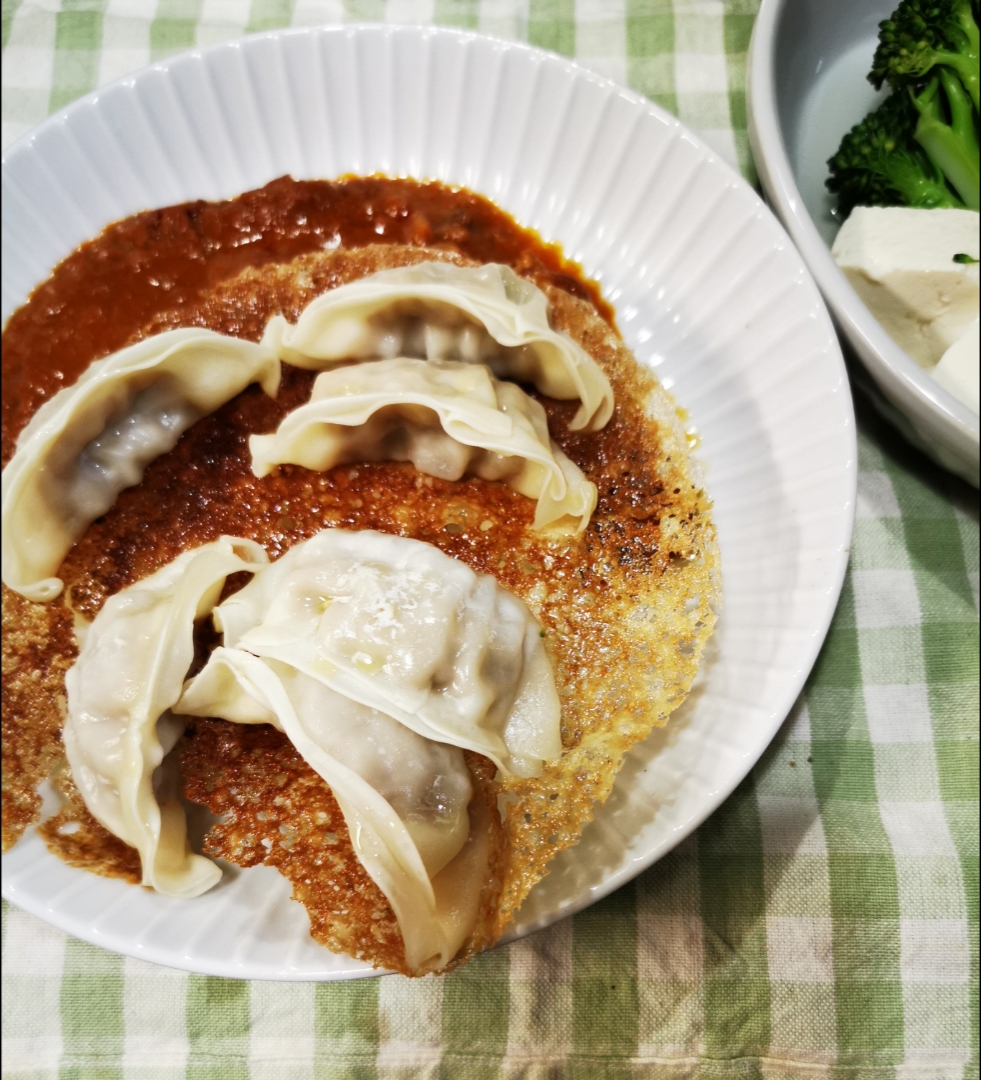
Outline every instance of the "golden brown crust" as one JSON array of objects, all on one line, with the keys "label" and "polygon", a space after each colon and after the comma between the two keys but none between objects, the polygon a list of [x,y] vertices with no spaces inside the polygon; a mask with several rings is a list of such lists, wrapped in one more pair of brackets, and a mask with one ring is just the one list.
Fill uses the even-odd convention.
[{"label": "golden brown crust", "polygon": [[[268,725],[238,725],[215,719],[196,719],[187,733],[180,757],[186,797],[221,817],[208,831],[204,851],[244,868],[262,864],[276,867],[293,885],[292,897],[306,907],[313,937],[330,949],[409,975],[400,930],[389,903],[356,857],[341,810],[329,788],[301,757],[286,736]],[[476,755],[468,755],[477,799],[496,809],[491,765]],[[490,873],[481,896],[481,916],[492,919],[499,897],[499,874]],[[493,863],[500,858],[503,830],[491,814]]]},{"label": "golden brown crust", "polygon": [[[686,440],[671,401],[587,303],[549,288],[554,326],[569,333],[602,365],[613,385],[617,407],[611,423],[599,435],[558,438],[564,449],[599,487],[599,503],[576,560],[560,578],[556,561],[525,596],[545,628],[563,702],[563,755],[537,778],[501,782],[508,806],[505,824],[509,850],[498,913],[468,948],[469,955],[497,940],[556,853],[577,843],[582,829],[609,795],[627,750],[665,722],[690,689],[706,642],[714,626],[719,598],[717,549],[706,495],[691,468]],[[576,574],[580,580],[570,588],[562,585]]]},{"label": "golden brown crust", "polygon": [[53,785],[63,802],[60,810],[39,825],[38,832],[50,850],[69,865],[102,876],[120,878],[135,886],[142,882],[142,868],[139,852],[106,830],[90,813],[73,781],[66,761],[60,761],[52,777]]},{"label": "golden brown crust", "polygon": [[268,725],[237,725],[218,720],[194,720],[180,757],[187,799],[207,807],[221,819],[208,831],[204,851],[244,868],[262,864],[276,867],[293,885],[293,897],[307,908],[313,937],[331,949],[359,958],[368,955],[379,966],[404,967],[404,951],[398,925],[384,896],[366,872],[354,853],[340,808],[324,781],[308,766],[285,735]]},{"label": "golden brown crust", "polygon": [[50,609],[29,602],[3,585],[2,628],[2,845],[5,852],[18,840],[27,826],[38,819],[42,803],[37,788],[53,771],[62,755],[61,734],[66,708],[64,675],[76,656],[70,613],[61,605]]},{"label": "golden brown crust", "polygon": [[[281,396],[273,402],[254,387],[187,433],[173,453],[151,465],[140,488],[128,490],[71,552],[61,571],[74,607],[90,618],[110,595],[173,559],[184,548],[230,533],[253,537],[274,557],[327,525],[378,529],[423,540],[489,574],[528,603],[543,625],[563,704],[563,756],[536,779],[495,782],[484,759],[469,756],[481,799],[506,807],[477,925],[459,960],[496,941],[555,853],[572,845],[607,795],[627,749],[666,720],[688,691],[715,617],[717,560],[707,498],[690,470],[687,446],[672,404],[588,303],[550,286],[554,324],[578,340],[600,363],[613,383],[617,406],[609,426],[593,435],[572,434],[566,426],[577,404],[542,399],[554,439],[599,487],[599,501],[593,520],[582,536],[557,541],[532,532],[533,503],[504,486],[474,479],[448,484],[396,463],[342,467],[320,475],[292,465],[259,480],[248,469],[247,434],[269,430],[308,396],[312,374],[286,368]],[[294,896],[307,908],[316,940],[383,966],[404,970],[400,937],[388,904],[355,858],[336,801],[278,732],[199,720],[181,755],[190,797],[224,816],[208,836],[207,850],[240,865],[274,864],[293,882]],[[147,334],[175,325],[198,325],[255,339],[276,311],[294,318],[319,292],[383,268],[434,258],[469,261],[451,253],[381,245],[302,256],[292,263],[247,271],[211,290],[200,302],[152,322]],[[54,622],[66,616],[61,600],[43,609]]]}]

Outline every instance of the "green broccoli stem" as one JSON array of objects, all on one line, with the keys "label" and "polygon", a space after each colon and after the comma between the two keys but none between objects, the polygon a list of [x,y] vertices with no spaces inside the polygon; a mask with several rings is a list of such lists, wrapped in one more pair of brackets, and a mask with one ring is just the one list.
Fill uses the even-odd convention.
[{"label": "green broccoli stem", "polygon": [[896,160],[890,161],[888,167],[882,169],[881,175],[899,196],[899,201],[902,205],[921,208],[963,208],[964,204],[949,188],[940,177],[934,178],[923,171],[912,158],[905,160],[897,156]]},{"label": "green broccoli stem", "polygon": [[[937,65],[944,65],[956,72],[968,93],[975,109],[981,110],[979,103],[979,84],[981,80],[979,76],[978,49],[977,41],[975,41],[973,56],[957,53],[938,51],[933,54]],[[978,32],[975,27],[975,39]]]},{"label": "green broccoli stem", "polygon": [[[941,171],[969,209],[981,209],[979,157],[979,145],[969,100],[959,79],[949,70],[941,68],[938,76],[934,77],[920,95],[910,95],[919,113],[919,118],[914,131],[914,138],[923,148],[930,159]],[[944,120],[939,92],[942,83],[952,115],[950,125]]]},{"label": "green broccoli stem", "polygon": [[[976,110],[981,114],[981,104],[979,104],[979,81],[981,81],[981,66],[978,61],[981,54],[981,33],[973,15],[971,3],[966,3],[959,9],[957,22],[960,30],[964,35],[967,45],[966,49],[961,47],[959,55],[964,59],[960,66],[955,66]],[[959,67],[964,67],[963,73]]]},{"label": "green broccoli stem", "polygon": [[946,181],[942,172],[912,136],[920,115],[907,93],[894,93],[844,136],[836,154],[829,161],[830,175],[827,181],[828,189],[838,195],[838,211],[845,216],[856,206],[878,206],[901,205],[923,208],[965,207],[963,203]]}]

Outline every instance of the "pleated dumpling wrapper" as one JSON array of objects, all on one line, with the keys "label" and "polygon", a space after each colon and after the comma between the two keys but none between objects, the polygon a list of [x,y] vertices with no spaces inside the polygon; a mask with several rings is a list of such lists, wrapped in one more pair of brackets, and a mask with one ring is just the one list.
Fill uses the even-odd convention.
[{"label": "pleated dumpling wrapper", "polygon": [[444,262],[428,262],[382,271],[329,291],[311,302],[293,326],[281,315],[269,320],[263,340],[283,360],[301,368],[317,369],[346,360],[390,359],[398,356],[488,364],[498,377],[531,383],[545,395],[562,400],[577,399],[582,403],[570,425],[573,430],[595,431],[604,427],[613,412],[614,398],[609,380],[589,354],[569,336],[550,328],[548,299],[539,288],[500,263],[468,268]]},{"label": "pleated dumpling wrapper", "polygon": [[377,532],[328,529],[295,546],[214,610],[215,624],[224,634],[224,645],[288,664],[350,699],[391,716],[424,737],[481,753],[509,775],[534,776],[561,753],[560,708],[552,667],[544,648],[541,628],[525,604],[487,575],[481,575],[427,543]]},{"label": "pleated dumpling wrapper", "polygon": [[93,520],[110,510],[121,490],[139,483],[148,464],[174,447],[183,432],[256,381],[272,396],[278,392],[281,362],[268,347],[194,327],[163,332],[92,363],[79,380],[42,405],[18,438],[16,451],[2,474],[2,543],[3,583],[32,601],[50,601],[60,594],[64,583],[55,575],[67,553]]},{"label": "pleated dumpling wrapper", "polygon": [[317,376],[310,401],[286,416],[275,434],[250,437],[254,473],[264,477],[278,464],[291,463],[322,471],[343,463],[388,460],[410,460],[420,471],[447,480],[459,480],[466,472],[490,480],[502,480],[522,494],[537,500],[534,528],[565,532],[582,532],[598,500],[596,488],[550,438],[544,408],[515,385],[495,379],[483,364],[397,358],[340,367]]},{"label": "pleated dumpling wrapper", "polygon": [[461,750],[423,737],[384,714],[341,696],[319,681],[287,665],[239,649],[217,648],[204,668],[189,684],[174,711],[247,723],[270,723],[286,734],[302,757],[327,782],[343,813],[355,854],[391,905],[404,939],[406,964],[415,975],[444,968],[456,955],[476,920],[487,872],[490,843],[486,804],[472,798],[472,782]]},{"label": "pleated dumpling wrapper", "polygon": [[170,774],[164,759],[183,731],[183,724],[169,711],[177,702],[194,655],[193,622],[210,614],[229,574],[245,571],[256,573],[269,563],[265,551],[253,541],[229,536],[185,553],[153,575],[110,597],[85,633],[79,657],[66,674],[67,712],[63,736],[72,776],[90,812],[108,830],[140,853],[144,884],[165,895],[187,899],[211,889],[222,874],[211,860],[191,852],[187,843],[185,813],[178,799],[179,778]]}]

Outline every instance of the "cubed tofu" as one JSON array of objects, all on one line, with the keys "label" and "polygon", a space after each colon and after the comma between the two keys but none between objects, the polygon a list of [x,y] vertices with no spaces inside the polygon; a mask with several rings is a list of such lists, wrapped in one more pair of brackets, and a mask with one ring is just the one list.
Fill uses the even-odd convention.
[{"label": "cubed tofu", "polygon": [[979,412],[979,356],[981,349],[981,325],[977,316],[958,341],[948,349],[931,373],[936,381],[960,401],[975,412]]},{"label": "cubed tofu", "polygon": [[979,265],[954,261],[955,254],[975,260],[979,259],[979,213],[957,209],[916,209],[900,207],[857,207],[842,226],[832,248],[832,255],[865,304],[891,337],[923,368],[932,369],[950,347],[958,341],[979,310]]}]

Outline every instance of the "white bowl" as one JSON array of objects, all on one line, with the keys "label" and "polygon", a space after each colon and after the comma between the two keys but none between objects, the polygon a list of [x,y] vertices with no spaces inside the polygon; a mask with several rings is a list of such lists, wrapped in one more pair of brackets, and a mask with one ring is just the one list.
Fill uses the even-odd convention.
[{"label": "white bowl", "polygon": [[843,134],[858,121],[886,94],[876,92],[866,80],[877,40],[878,23],[892,12],[899,0],[762,0],[750,47],[747,86],[750,141],[764,191],[797,246],[824,295],[839,328],[866,369],[852,371],[877,406],[915,445],[977,487],[979,482],[979,416],[948,393],[889,337],[855,292],[830,255],[829,246],[839,225],[831,216],[832,199],[825,190],[826,160],[835,152]]},{"label": "white bowl", "polygon": [[[73,248],[121,216],[194,198],[222,199],[289,173],[299,178],[378,173],[433,178],[480,191],[581,264],[614,306],[626,342],[686,408],[697,431],[721,549],[724,609],[694,692],[666,727],[633,751],[607,802],[575,848],[560,855],[520,911],[513,937],[546,925],[613,891],[673,847],[722,802],[751,769],[794,704],[830,624],[847,563],[855,498],[856,452],[851,396],[838,342],[817,289],[783,230],[748,185],[678,121],[640,96],[540,50],[455,31],[388,26],[281,30],[174,57],[79,100],[8,149],[3,162],[3,310],[5,319]],[[316,946],[286,880],[270,867],[228,872],[218,888],[192,901],[175,900],[71,868],[49,853],[34,830],[3,857],[3,896],[76,936],[129,955],[209,974],[265,979],[339,979],[367,973],[364,965]]]}]

